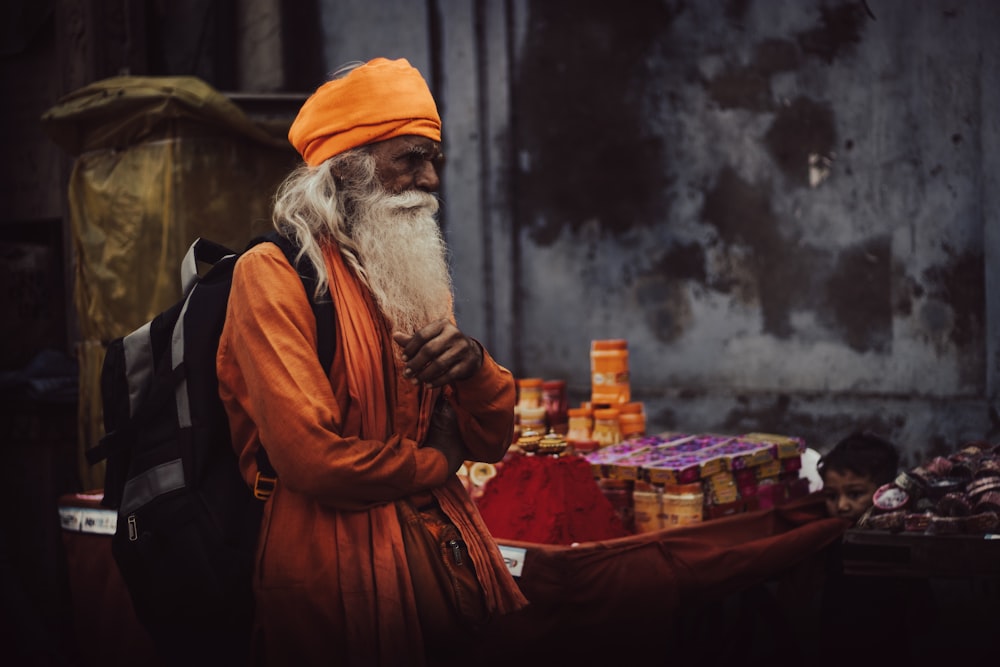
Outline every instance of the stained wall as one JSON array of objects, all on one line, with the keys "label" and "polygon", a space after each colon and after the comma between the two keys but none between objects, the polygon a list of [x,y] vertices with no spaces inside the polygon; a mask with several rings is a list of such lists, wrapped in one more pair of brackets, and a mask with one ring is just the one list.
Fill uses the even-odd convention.
[{"label": "stained wall", "polygon": [[630,345],[633,395],[645,403],[651,429],[794,432],[822,450],[853,428],[870,427],[898,440],[913,461],[996,430],[997,328],[997,255],[996,158],[1000,6],[990,2],[761,0],[704,3],[634,0],[626,5],[589,0],[511,0],[506,2],[324,3],[325,53],[330,65],[361,55],[408,56],[426,72],[442,105],[450,165],[445,177],[446,227],[454,252],[459,318],[519,375],[567,379],[573,401],[587,398],[591,339],[623,337]]},{"label": "stained wall", "polygon": [[919,450],[943,446],[991,429],[987,406],[972,407],[987,391],[986,264],[985,227],[1000,223],[984,203],[983,155],[996,147],[997,135],[982,125],[993,113],[983,99],[997,87],[996,47],[988,35],[998,24],[998,7],[986,3],[758,2],[736,3],[631,2],[627,13],[610,3],[526,3],[516,71],[512,125],[517,149],[515,218],[521,243],[519,318],[522,371],[587,383],[587,349],[590,338],[626,337],[631,345],[633,388],[647,401],[651,420],[667,428],[778,429],[826,442],[855,425],[875,427]]}]

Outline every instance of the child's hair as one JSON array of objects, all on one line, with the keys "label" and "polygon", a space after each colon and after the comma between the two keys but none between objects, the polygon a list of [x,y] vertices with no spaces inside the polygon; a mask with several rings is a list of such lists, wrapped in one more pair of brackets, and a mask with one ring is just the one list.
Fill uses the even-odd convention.
[{"label": "child's hair", "polygon": [[867,477],[880,486],[895,480],[899,463],[899,454],[895,445],[888,440],[870,431],[855,431],[836,444],[832,450],[822,457],[818,464],[818,472],[825,481],[827,471],[831,470],[839,472],[849,471],[859,476]]}]

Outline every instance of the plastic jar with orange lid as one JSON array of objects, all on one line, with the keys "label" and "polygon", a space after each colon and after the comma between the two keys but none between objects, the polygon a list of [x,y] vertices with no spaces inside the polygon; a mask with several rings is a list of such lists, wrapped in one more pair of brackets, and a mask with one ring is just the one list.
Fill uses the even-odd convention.
[{"label": "plastic jar with orange lid", "polygon": [[646,435],[646,431],[645,416],[640,413],[625,413],[619,415],[619,426],[622,439],[626,440]]},{"label": "plastic jar with orange lid", "polygon": [[593,413],[594,419],[594,424],[592,434],[592,439],[597,442],[600,447],[616,444],[622,440],[619,422],[619,411],[614,408],[606,408],[602,409],[595,409]]},{"label": "plastic jar with orange lid", "polygon": [[622,438],[625,440],[646,435],[646,420],[643,403],[639,402],[628,402],[615,407],[619,410],[619,423]]},{"label": "plastic jar with orange lid", "polygon": [[530,429],[544,434],[547,430],[546,417],[546,411],[544,406],[534,406],[532,407],[521,407],[519,411],[519,425],[522,432]]},{"label": "plastic jar with orange lid", "polygon": [[579,407],[577,408],[567,408],[568,423],[567,440],[571,442],[581,442],[590,441],[592,437],[593,425],[593,416],[591,408]]},{"label": "plastic jar with orange lid", "polygon": [[540,378],[522,378],[517,380],[518,392],[518,398],[517,403],[520,408],[534,408],[543,406],[543,380]]},{"label": "plastic jar with orange lid", "polygon": [[663,529],[662,501],[663,487],[636,481],[633,492],[633,510],[636,533],[655,532]]},{"label": "plastic jar with orange lid", "polygon": [[701,482],[681,485],[668,485],[664,487],[662,498],[663,528],[667,529],[702,522],[704,515],[704,492]]},{"label": "plastic jar with orange lid", "polygon": [[591,344],[591,367],[592,389],[591,402],[596,404],[601,403],[617,404],[630,402],[629,362],[627,341],[623,339],[610,339],[606,340],[593,340]]}]

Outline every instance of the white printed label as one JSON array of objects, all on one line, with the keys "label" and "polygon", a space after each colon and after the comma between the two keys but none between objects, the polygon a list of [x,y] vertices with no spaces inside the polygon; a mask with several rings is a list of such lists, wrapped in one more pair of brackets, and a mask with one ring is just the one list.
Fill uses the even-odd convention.
[{"label": "white printed label", "polygon": [[82,508],[66,507],[60,506],[59,511],[61,526],[64,530],[75,532],[79,532],[82,516]]},{"label": "white printed label", "polygon": [[526,549],[522,548],[503,545],[498,545],[504,561],[511,575],[515,577],[520,577],[522,573],[526,554]]},{"label": "white printed label", "polygon": [[111,535],[115,534],[117,522],[117,513],[109,509],[104,509],[73,507],[59,507],[60,520],[62,528],[68,531]]}]

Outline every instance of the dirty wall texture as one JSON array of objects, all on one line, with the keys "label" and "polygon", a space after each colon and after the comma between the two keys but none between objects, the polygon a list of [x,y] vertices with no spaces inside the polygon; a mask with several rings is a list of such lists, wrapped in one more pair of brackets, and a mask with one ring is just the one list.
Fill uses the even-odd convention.
[{"label": "dirty wall texture", "polygon": [[822,451],[855,427],[870,427],[900,442],[907,463],[974,439],[1000,434],[989,397],[997,397],[1000,313],[997,148],[1000,136],[995,110],[1000,101],[1000,3],[982,1],[830,0],[633,1],[613,4],[603,0],[325,1],[321,5],[327,70],[355,58],[407,57],[426,75],[441,107],[445,133],[444,226],[451,247],[459,322],[518,375],[567,379],[574,403],[589,396],[589,343],[595,338],[628,338],[634,396],[645,403],[650,429],[733,432],[764,430],[799,435]]},{"label": "dirty wall texture", "polygon": [[511,126],[516,153],[513,218],[519,246],[516,311],[518,374],[568,378],[577,400],[589,387],[589,343],[594,338],[628,338],[634,394],[645,402],[651,428],[734,432],[761,429],[802,435],[822,451],[854,427],[872,427],[898,440],[910,461],[992,433],[996,420],[986,399],[988,346],[986,276],[985,227],[1000,224],[996,210],[984,210],[983,154],[997,148],[997,133],[984,131],[984,87],[995,96],[1000,2],[842,2],[749,0],[709,3],[633,0],[627,6],[599,1],[518,2]]}]

